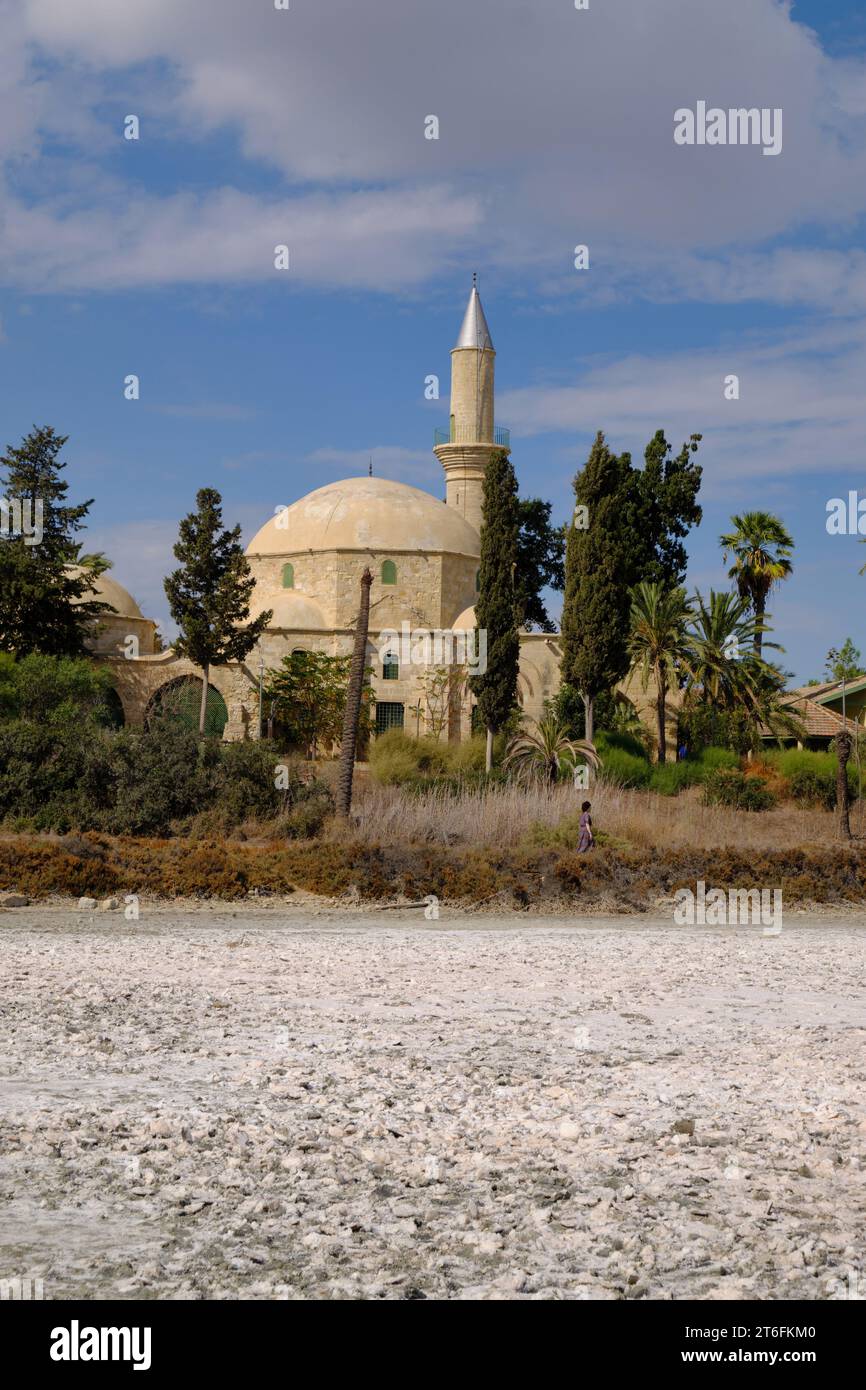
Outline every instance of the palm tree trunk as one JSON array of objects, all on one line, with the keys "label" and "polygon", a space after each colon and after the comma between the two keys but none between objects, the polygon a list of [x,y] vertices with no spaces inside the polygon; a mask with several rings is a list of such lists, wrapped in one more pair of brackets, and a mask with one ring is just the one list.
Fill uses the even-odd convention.
[{"label": "palm tree trunk", "polygon": [[369,624],[370,591],[372,576],[370,569],[366,568],[361,578],[360,606],[355,635],[343,727],[341,746],[337,802],[337,814],[343,818],[348,818],[351,805],[355,756],[366,660],[366,653]]},{"label": "palm tree trunk", "polygon": [[486,743],[485,766],[486,775],[490,773],[492,769],[494,734],[493,729],[488,726],[486,732]]},{"label": "palm tree trunk", "polygon": [[585,709],[585,737],[587,741],[594,742],[594,697],[584,694],[583,697]]},{"label": "palm tree trunk", "polygon": [[202,667],[203,675],[202,692],[199,721],[199,736],[204,738],[207,709],[207,702],[209,690],[209,664]]},{"label": "palm tree trunk", "polygon": [[[766,601],[762,595],[755,600],[755,615],[758,624],[763,624],[764,620]],[[759,630],[755,632],[754,653],[757,658],[761,660],[763,632]]]},{"label": "palm tree trunk", "polygon": [[666,762],[666,685],[661,668],[656,667],[657,697],[658,763],[662,764]]}]

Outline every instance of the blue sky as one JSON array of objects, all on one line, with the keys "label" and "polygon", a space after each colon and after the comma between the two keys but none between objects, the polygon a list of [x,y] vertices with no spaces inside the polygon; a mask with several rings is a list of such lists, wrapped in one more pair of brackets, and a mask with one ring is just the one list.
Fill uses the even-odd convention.
[{"label": "blue sky", "polygon": [[[68,474],[74,497],[95,496],[89,542],[112,555],[115,575],[168,630],[162,586],[178,521],[202,485],[216,486],[248,539],[277,507],[328,481],[367,470],[443,493],[431,432],[448,417],[449,356],[475,269],[497,350],[497,416],[512,429],[513,458],[524,494],[551,498],[558,520],[568,516],[571,480],[598,428],[637,456],[658,426],[676,446],[693,431],[703,432],[704,521],[690,540],[690,580],[704,588],[727,584],[717,541],[734,510],[776,510],[795,536],[795,576],[771,602],[777,636],[798,679],[820,674],[827,649],[851,635],[865,653],[863,548],[825,530],[827,499],[866,489],[866,12],[837,0],[782,5],[773,0],[592,0],[584,13],[562,0],[368,0],[295,0],[281,13],[267,0],[0,0],[0,404],[5,442],[46,421],[70,436]],[[673,111],[697,104],[782,108],[783,152],[766,158],[757,147],[676,147]],[[291,270],[273,270],[273,246],[290,245]],[[443,400],[424,401],[427,374],[441,377]],[[123,400],[126,374],[141,377],[141,400]],[[590,246],[590,270],[572,268],[576,243]],[[122,139],[127,114],[140,116],[141,139]],[[740,376],[740,400],[724,400],[723,378]],[[426,115],[439,116],[440,140],[424,140]]]}]

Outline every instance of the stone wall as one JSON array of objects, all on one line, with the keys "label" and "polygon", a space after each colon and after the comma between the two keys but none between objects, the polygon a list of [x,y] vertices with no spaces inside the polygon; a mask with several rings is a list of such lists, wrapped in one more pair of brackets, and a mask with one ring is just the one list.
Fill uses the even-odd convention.
[{"label": "stone wall", "polygon": [[[264,653],[265,669],[277,668],[283,657],[297,649],[346,656],[352,654],[353,629],[318,633],[282,630],[266,632],[259,647],[243,662],[212,668],[210,679],[225,701],[229,716],[224,737],[229,740],[258,737],[258,705],[259,653]],[[201,678],[201,671],[190,662],[170,651],[132,661],[114,656],[103,657],[113,672],[128,725],[142,726],[149,702],[160,688],[181,677]],[[426,712],[419,717],[410,710],[420,705],[425,712],[429,707],[431,668],[403,660],[402,642],[398,642],[398,679],[383,679],[378,630],[371,630],[367,661],[373,672],[371,680],[377,701],[403,704],[405,729],[410,732],[430,733],[430,717]],[[557,634],[521,633],[518,696],[524,715],[536,721],[543,717],[545,702],[553,698],[559,687],[560,642]],[[655,734],[655,690],[644,692],[635,676],[618,687],[635,705],[642,722]],[[457,708],[445,722],[441,737],[460,740],[470,737],[472,699],[464,687]],[[668,758],[676,758],[677,695],[668,701]]]}]

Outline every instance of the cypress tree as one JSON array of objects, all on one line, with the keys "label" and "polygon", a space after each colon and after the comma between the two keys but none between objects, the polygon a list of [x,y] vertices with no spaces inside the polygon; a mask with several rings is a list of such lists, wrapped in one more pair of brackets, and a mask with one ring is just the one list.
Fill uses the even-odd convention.
[{"label": "cypress tree", "polygon": [[586,527],[572,523],[567,538],[565,589],[562,619],[562,681],[580,693],[584,701],[586,739],[594,738],[594,701],[597,696],[611,689],[627,673],[629,662],[627,643],[630,629],[630,601],[628,592],[632,567],[628,562],[628,542],[632,539],[635,506],[634,473],[628,455],[614,456],[599,431],[585,467],[575,477],[576,518],[588,520]]},{"label": "cypress tree", "polygon": [[240,525],[230,531],[223,529],[221,496],[215,489],[202,489],[196,495],[197,512],[190,514],[181,521],[174,554],[182,566],[163,581],[171,613],[180,630],[174,649],[202,668],[203,684],[199,726],[200,736],[204,734],[210,671],[211,666],[242,660],[254,646],[273,614],[269,609],[244,627],[255,582],[240,542]]},{"label": "cypress tree", "polygon": [[519,512],[516,477],[506,452],[498,449],[492,455],[485,472],[482,506],[481,550],[476,618],[477,627],[487,633],[487,670],[470,681],[487,733],[486,769],[491,770],[494,734],[504,727],[516,704],[519,661],[519,641],[516,616],[515,573],[518,561]]},{"label": "cypress tree", "polygon": [[[47,426],[34,428],[18,447],[9,446],[0,461],[4,474],[0,488],[3,505],[3,528],[0,537],[0,649],[22,656],[34,651],[57,656],[82,656],[95,618],[112,609],[93,597],[93,578],[108,567],[103,556],[83,555],[75,534],[83,529],[92,499],[74,506],[67,503],[68,485],[60,476],[66,465],[59,457],[68,439]],[[18,506],[23,527],[14,525]]]}]

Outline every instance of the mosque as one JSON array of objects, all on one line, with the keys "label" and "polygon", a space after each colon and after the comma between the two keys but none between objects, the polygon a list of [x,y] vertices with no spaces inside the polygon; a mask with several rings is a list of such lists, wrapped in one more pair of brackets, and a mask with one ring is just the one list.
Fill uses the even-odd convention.
[{"label": "mosque", "polygon": [[[437,644],[435,634],[474,632],[484,471],[494,449],[510,449],[509,432],[495,423],[495,351],[477,288],[473,286],[452,356],[449,427],[435,432],[434,451],[445,473],[445,502],[424,490],[368,475],[327,484],[277,512],[257,531],[246,552],[256,582],[250,616],[272,609],[271,624],[247,660],[211,668],[207,729],[227,739],[256,738],[260,732],[259,685],[262,674],[295,650],[348,656],[352,649],[361,574],[369,566],[372,577],[369,649],[377,733],[395,727],[459,741],[471,735],[473,702],[461,663],[455,667],[453,646]],[[156,624],[144,615],[130,594],[106,574],[96,582],[97,593],[115,612],[101,618],[91,643],[92,652],[112,668],[125,724],[144,725],[150,713],[175,692],[185,692],[192,710],[197,710],[201,687],[200,670],[172,650],[156,651]],[[558,685],[560,652],[556,635],[521,631],[518,698],[526,715],[537,719]],[[480,656],[471,639],[467,643],[470,663]],[[453,658],[448,667],[440,665],[444,650]]]}]

